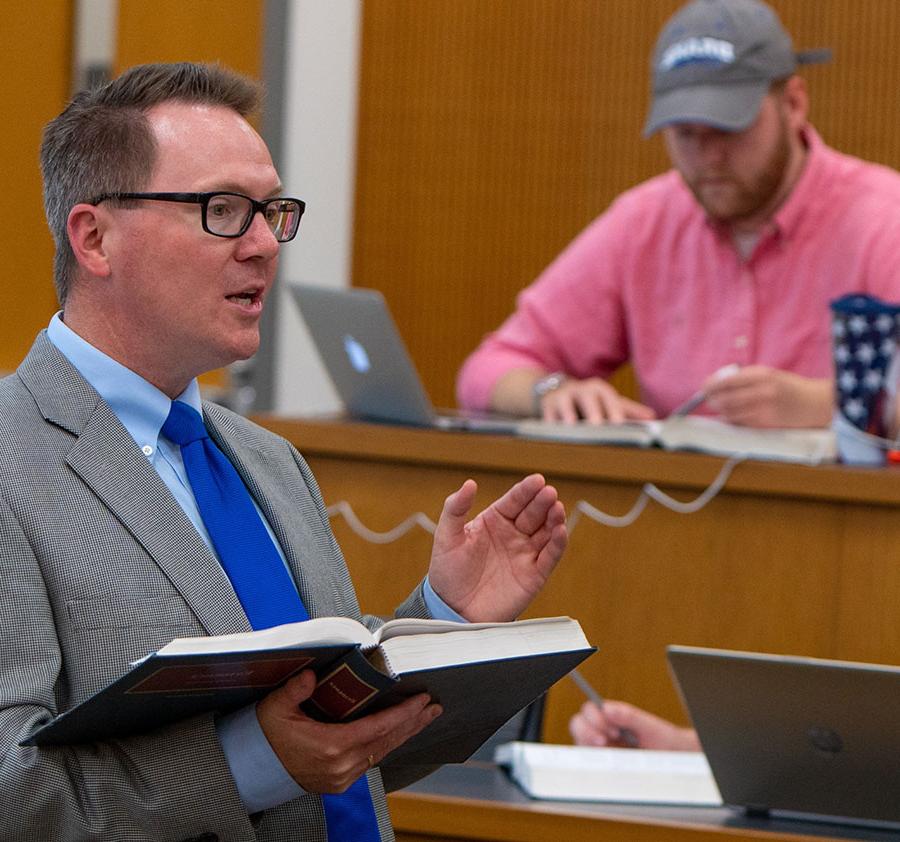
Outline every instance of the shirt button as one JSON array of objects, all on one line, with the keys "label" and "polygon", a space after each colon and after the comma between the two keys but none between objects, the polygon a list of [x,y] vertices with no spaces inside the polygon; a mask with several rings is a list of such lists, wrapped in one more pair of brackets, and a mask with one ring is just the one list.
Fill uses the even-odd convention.
[{"label": "shirt button", "polygon": [[735,338],[734,345],[735,349],[741,349],[746,348],[748,344],[748,339],[744,334]]},{"label": "shirt button", "polygon": [[143,445],[142,450],[145,456],[150,457],[153,453],[153,447],[149,445]]}]

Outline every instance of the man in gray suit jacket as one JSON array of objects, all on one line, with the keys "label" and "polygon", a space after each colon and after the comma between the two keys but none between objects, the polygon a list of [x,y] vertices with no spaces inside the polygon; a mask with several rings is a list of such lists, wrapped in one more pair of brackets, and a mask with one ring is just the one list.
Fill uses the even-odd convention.
[{"label": "man in gray suit jacket", "polygon": [[[312,674],[297,676],[254,706],[224,716],[202,715],[137,736],[78,746],[35,748],[18,745],[33,729],[105,686],[135,661],[176,637],[247,631],[251,625],[206,533],[178,448],[160,432],[175,397],[201,411],[208,431],[242,478],[311,616],[361,614],[314,479],[300,454],[289,443],[234,414],[200,399],[195,376],[255,353],[262,305],[272,286],[280,244],[293,237],[303,206],[299,200],[280,198],[281,185],[265,145],[246,119],[258,106],[255,85],[220,68],[198,65],[150,65],[136,68],[98,90],[80,94],[46,129],[42,150],[46,210],[57,248],[54,277],[63,311],[38,338],[16,373],[0,382],[0,787],[0,840],[230,840],[326,840],[321,793],[340,793],[365,773],[383,841],[392,839],[379,761],[441,713],[424,695],[348,724],[330,725],[308,720],[297,707],[312,691]],[[427,578],[397,612],[403,616],[459,615],[467,621],[512,619],[524,609],[557,563],[566,545],[565,516],[554,489],[536,474],[523,480],[471,521],[467,517],[477,489],[470,480],[446,499]]]}]

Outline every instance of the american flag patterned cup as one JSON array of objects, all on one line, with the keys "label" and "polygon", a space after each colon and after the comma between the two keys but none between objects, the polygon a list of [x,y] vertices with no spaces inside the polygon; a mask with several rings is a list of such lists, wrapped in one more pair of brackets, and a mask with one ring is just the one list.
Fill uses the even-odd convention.
[{"label": "american flag patterned cup", "polygon": [[897,390],[898,344],[900,337],[900,305],[890,304],[868,294],[849,294],[831,302],[833,351],[835,374],[835,409],[833,422],[841,461],[856,464],[883,464],[887,446],[888,423],[893,416]]}]

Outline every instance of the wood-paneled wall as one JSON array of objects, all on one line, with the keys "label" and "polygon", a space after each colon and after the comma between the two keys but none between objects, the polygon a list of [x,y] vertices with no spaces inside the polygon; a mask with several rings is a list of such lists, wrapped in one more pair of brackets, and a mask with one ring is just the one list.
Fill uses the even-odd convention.
[{"label": "wood-paneled wall", "polygon": [[3,256],[2,305],[0,309],[0,372],[15,368],[30,346],[37,330],[46,325],[57,305],[52,279],[53,243],[43,215],[38,151],[44,124],[59,112],[67,100],[70,84],[72,11],[69,1],[38,4],[24,0],[7,0],[3,7],[3,48],[0,52],[0,74],[5,81],[3,99],[5,118],[2,161],[4,191],[0,203],[0,252]]},{"label": "wood-paneled wall", "polygon": [[117,60],[117,73],[134,64],[159,61],[219,61],[234,70],[255,78],[261,78],[263,50],[263,0],[190,0],[189,4],[181,0],[120,0]]},{"label": "wood-paneled wall", "polygon": [[[435,402],[452,403],[455,373],[468,351],[513,309],[515,295],[597,214],[621,191],[667,167],[660,139],[640,138],[648,97],[649,54],[659,28],[682,0],[365,0],[363,22],[353,283],[383,290]],[[828,142],[844,151],[900,167],[900,100],[895,92],[900,79],[900,4],[895,0],[774,0],[799,49],[826,46],[834,49],[833,63],[803,70],[811,91],[813,121]]]}]

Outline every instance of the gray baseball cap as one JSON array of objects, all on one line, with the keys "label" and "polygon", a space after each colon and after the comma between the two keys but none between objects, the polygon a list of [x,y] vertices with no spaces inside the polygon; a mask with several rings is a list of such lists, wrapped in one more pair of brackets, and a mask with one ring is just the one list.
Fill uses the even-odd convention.
[{"label": "gray baseball cap", "polygon": [[692,0],[671,17],[659,35],[652,59],[652,101],[644,132],[647,137],[668,124],[679,122],[698,123],[730,131],[742,131],[755,120],[764,97],[773,81],[792,76],[798,64],[828,61],[831,56],[829,49],[795,53],[789,35],[772,9],[760,0]]}]

